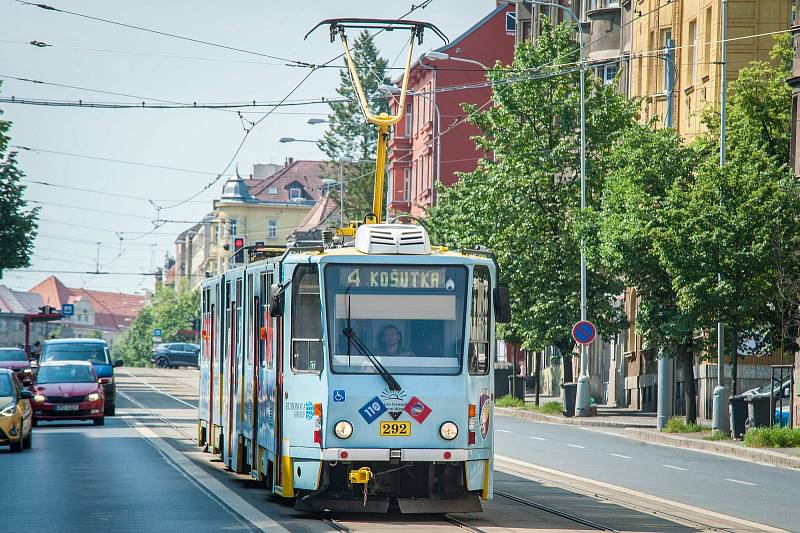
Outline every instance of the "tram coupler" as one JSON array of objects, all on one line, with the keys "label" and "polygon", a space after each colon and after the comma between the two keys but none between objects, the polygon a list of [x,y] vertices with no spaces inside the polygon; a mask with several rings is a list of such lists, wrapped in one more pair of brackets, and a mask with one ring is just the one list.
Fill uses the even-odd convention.
[{"label": "tram coupler", "polygon": [[365,485],[375,476],[369,467],[362,467],[357,470],[353,470],[349,472],[348,476],[350,484],[363,484]]}]

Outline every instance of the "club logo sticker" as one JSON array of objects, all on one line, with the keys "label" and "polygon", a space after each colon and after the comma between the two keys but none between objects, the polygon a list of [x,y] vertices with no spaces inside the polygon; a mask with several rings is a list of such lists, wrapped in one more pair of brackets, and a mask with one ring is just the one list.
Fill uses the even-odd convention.
[{"label": "club logo sticker", "polygon": [[304,402],[286,402],[286,410],[295,418],[300,419],[311,420],[314,415],[314,407],[312,402],[308,401]]},{"label": "club logo sticker", "polygon": [[480,411],[479,415],[481,436],[485,439],[488,435],[490,423],[490,411],[491,405],[489,396],[489,392],[487,388],[483,388],[481,391],[481,395],[479,401]]},{"label": "club logo sticker", "polygon": [[381,394],[382,401],[393,420],[397,420],[402,413],[406,404],[406,399],[405,401],[406,394],[403,390],[397,391],[393,391],[387,388]]},{"label": "club logo sticker", "polygon": [[387,408],[381,400],[376,396],[359,409],[359,412],[368,424],[370,424],[382,414],[387,411]]},{"label": "club logo sticker", "polygon": [[430,407],[429,407],[415,396],[413,396],[405,406],[404,411],[410,415],[415,420],[419,423],[423,423],[428,416],[432,411]]}]

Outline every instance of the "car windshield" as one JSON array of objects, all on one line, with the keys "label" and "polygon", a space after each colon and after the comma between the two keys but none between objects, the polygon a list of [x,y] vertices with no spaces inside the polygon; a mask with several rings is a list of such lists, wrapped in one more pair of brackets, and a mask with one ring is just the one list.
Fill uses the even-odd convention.
[{"label": "car windshield", "polygon": [[5,348],[0,350],[0,361],[17,361],[24,362],[28,361],[27,355],[24,350],[15,348]]},{"label": "car windshield", "polygon": [[38,384],[59,383],[88,383],[96,381],[93,373],[91,367],[82,365],[55,365],[53,366],[44,366],[40,368],[36,380]]},{"label": "car windshield", "polygon": [[47,361],[62,361],[73,360],[86,361],[95,364],[110,364],[108,353],[105,345],[100,343],[59,343],[55,344],[46,344],[44,350],[42,357],[42,362]]},{"label": "car windshield", "polygon": [[0,377],[0,397],[10,397],[15,396],[14,388],[9,375],[7,374],[2,374]]},{"label": "car windshield", "polygon": [[392,374],[460,374],[464,342],[466,286],[467,272],[466,267],[426,266],[354,265],[328,265],[325,270],[325,288],[328,326],[330,340],[331,366],[334,372],[353,373],[378,373],[378,368],[354,344],[361,344]]}]

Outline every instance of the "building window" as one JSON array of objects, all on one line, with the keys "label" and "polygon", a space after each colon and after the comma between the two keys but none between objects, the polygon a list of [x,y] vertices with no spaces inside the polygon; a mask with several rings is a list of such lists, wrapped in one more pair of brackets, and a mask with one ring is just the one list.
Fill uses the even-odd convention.
[{"label": "building window", "polygon": [[418,192],[420,187],[419,184],[418,160],[419,159],[414,159],[414,160],[412,164],[412,177],[414,185]]},{"label": "building window", "polygon": [[293,187],[294,188],[290,188],[290,194],[289,196],[292,201],[302,200],[303,198],[302,193],[302,189]]},{"label": "building window", "polygon": [[269,220],[268,223],[268,227],[267,236],[269,239],[273,239],[277,238],[277,220]]},{"label": "building window", "polygon": [[407,167],[404,168],[403,191],[403,202],[410,202],[411,180],[411,169]]},{"label": "building window", "polygon": [[616,76],[619,69],[618,64],[614,63],[612,64],[608,64],[597,67],[596,72],[597,77],[606,85],[612,84]]},{"label": "building window", "polygon": [[238,227],[237,226],[237,220],[235,219],[229,219],[228,224],[229,222],[230,235],[235,237],[238,233],[237,232]]},{"label": "building window", "polygon": [[589,5],[589,11],[599,9],[610,8],[615,7],[619,7],[619,0],[590,0]]},{"label": "building window", "polygon": [[404,128],[404,133],[406,137],[411,137],[413,130],[413,107],[409,102],[406,106]]},{"label": "building window", "polygon": [[516,29],[516,12],[507,12],[505,19],[505,31],[508,33],[514,33]]},{"label": "building window", "polygon": [[688,64],[689,74],[688,79],[692,85],[696,80],[696,52],[697,30],[696,19],[689,22],[689,45],[687,50],[688,56]]},{"label": "building window", "polygon": [[[668,70],[670,67],[666,61],[662,61],[661,78],[661,91],[666,92],[668,88],[667,86]],[[668,45],[671,41],[672,37],[671,29],[662,29],[660,43],[661,41],[664,51]]]},{"label": "building window", "polygon": [[708,7],[706,10],[705,19],[705,30],[703,38],[704,42],[704,54],[703,58],[704,68],[704,73],[706,76],[710,75],[711,63],[711,41],[714,40],[712,33],[712,7]]},{"label": "building window", "polygon": [[269,187],[268,190],[268,194],[273,196],[278,194],[278,188],[276,187]]}]

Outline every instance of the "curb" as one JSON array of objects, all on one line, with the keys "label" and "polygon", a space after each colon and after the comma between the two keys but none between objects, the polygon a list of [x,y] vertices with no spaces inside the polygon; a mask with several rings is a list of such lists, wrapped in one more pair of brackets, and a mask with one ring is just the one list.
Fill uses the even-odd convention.
[{"label": "curb", "polygon": [[640,441],[688,449],[721,455],[782,468],[800,469],[800,457],[790,456],[781,453],[759,448],[746,448],[739,445],[723,442],[708,441],[700,439],[688,438],[651,431],[646,431],[639,428],[626,428],[624,431],[626,436]]},{"label": "curb", "polygon": [[654,429],[656,425],[647,423],[625,422],[620,422],[598,418],[575,418],[551,415],[540,413],[535,411],[531,411],[512,408],[495,407],[496,415],[535,421],[589,427],[603,427],[624,428],[647,429]]}]

